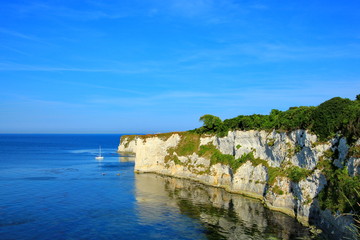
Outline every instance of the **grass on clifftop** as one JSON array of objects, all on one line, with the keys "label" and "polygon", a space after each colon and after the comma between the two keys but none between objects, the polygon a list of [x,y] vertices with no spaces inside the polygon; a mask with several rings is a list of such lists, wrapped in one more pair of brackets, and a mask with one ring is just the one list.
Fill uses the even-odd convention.
[{"label": "grass on clifftop", "polygon": [[188,133],[186,132],[168,132],[170,133],[166,133],[150,134],[143,134],[125,135],[121,136],[120,142],[121,141],[131,141],[137,138],[144,140],[155,137],[159,138],[163,140],[167,140],[169,138],[174,134],[178,134],[180,135]]},{"label": "grass on clifftop", "polygon": [[198,152],[200,143],[200,135],[191,133],[183,133],[182,132],[180,141],[174,151],[180,156],[184,156],[191,155],[194,153]]},{"label": "grass on clifftop", "polygon": [[193,154],[194,153],[198,152],[200,144],[200,135],[198,134],[186,132],[181,132],[183,133],[177,133],[181,137],[179,142],[176,147],[173,147],[168,149],[168,153],[171,155],[175,153],[179,156],[188,156]]}]

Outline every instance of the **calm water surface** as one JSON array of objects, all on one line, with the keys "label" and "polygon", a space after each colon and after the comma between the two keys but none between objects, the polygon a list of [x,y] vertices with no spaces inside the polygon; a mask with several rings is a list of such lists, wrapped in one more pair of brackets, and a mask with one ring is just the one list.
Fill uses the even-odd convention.
[{"label": "calm water surface", "polygon": [[[0,135],[0,239],[126,239],[309,239],[313,238],[308,229],[300,225],[293,219],[283,214],[267,210],[258,201],[225,192],[221,189],[209,187],[190,181],[150,174],[133,174],[134,161],[132,157],[119,155],[116,151],[120,135],[32,135]],[[94,159],[101,144],[105,159],[100,162]]]}]

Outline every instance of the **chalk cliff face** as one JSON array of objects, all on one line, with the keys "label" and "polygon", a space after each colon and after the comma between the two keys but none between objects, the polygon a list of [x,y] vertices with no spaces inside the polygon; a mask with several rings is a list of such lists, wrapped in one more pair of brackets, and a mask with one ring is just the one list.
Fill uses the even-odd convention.
[{"label": "chalk cliff face", "polygon": [[[238,193],[261,199],[269,208],[283,212],[296,218],[304,224],[315,224],[325,218],[328,224],[317,224],[325,230],[337,227],[339,232],[348,232],[345,227],[352,223],[351,217],[341,217],[342,225],[337,224],[340,218],[335,219],[332,215],[320,210],[316,198],[319,193],[326,185],[326,178],[316,166],[328,151],[338,152],[334,164],[340,167],[347,166],[351,175],[360,174],[360,160],[357,156],[348,157],[349,148],[345,138],[335,138],[327,142],[318,142],[316,136],[304,130],[299,130],[285,133],[259,131],[230,131],[226,137],[200,136],[199,146],[212,145],[222,153],[231,155],[237,158],[252,152],[255,158],[263,159],[267,163],[253,164],[250,160],[244,163],[234,171],[230,166],[219,163],[213,164],[210,159],[195,152],[185,156],[175,154],[176,160],[169,159],[170,151],[179,145],[183,137],[181,133],[173,133],[165,137],[160,135],[138,136],[124,136],[121,140],[118,150],[120,152],[132,152],[136,153],[135,164],[135,172],[152,172],[166,175],[195,180],[210,185],[224,188],[230,192]],[[297,182],[292,181],[287,177],[277,175],[269,185],[270,169],[275,168],[293,166],[308,170],[311,174]],[[355,144],[360,145],[360,139]]]}]

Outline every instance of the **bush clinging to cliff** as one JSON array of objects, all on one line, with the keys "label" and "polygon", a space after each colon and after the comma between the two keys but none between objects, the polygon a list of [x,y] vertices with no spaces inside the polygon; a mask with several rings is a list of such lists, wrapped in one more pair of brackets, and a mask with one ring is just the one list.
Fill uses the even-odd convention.
[{"label": "bush clinging to cliff", "polygon": [[360,206],[358,205],[359,197],[357,194],[360,190],[360,177],[358,176],[353,177],[349,176],[347,168],[345,167],[342,169],[336,169],[331,166],[332,170],[325,171],[327,181],[327,185],[324,190],[320,192],[318,197],[320,205],[323,209],[329,209],[333,211],[347,212],[351,212],[360,213]]}]

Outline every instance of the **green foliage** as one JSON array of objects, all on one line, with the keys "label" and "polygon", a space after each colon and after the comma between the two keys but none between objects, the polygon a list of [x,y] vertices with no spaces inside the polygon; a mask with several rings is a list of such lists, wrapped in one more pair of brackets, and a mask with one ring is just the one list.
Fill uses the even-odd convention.
[{"label": "green foliage", "polygon": [[323,152],[323,157],[326,159],[332,159],[334,156],[334,152],[330,149],[327,150]]},{"label": "green foliage", "polygon": [[[353,216],[354,222],[350,228],[349,229],[356,237],[357,235],[357,239],[360,239],[360,213],[358,212],[354,214],[350,214]],[[360,209],[360,192],[356,191],[356,194],[358,198],[357,205]],[[358,95],[359,97],[360,99],[360,95]]]},{"label": "green foliage", "polygon": [[136,137],[138,137],[138,135],[123,135],[120,140],[121,143],[124,143],[125,142],[124,146],[126,149],[129,145],[131,141],[135,140]]},{"label": "green foliage", "polygon": [[225,154],[221,153],[213,144],[207,144],[209,145],[204,145],[200,146],[199,155],[200,156],[210,159],[210,164],[213,165],[219,163],[226,165],[228,165],[232,167],[235,166],[235,159],[233,155]]},{"label": "green foliage", "polygon": [[222,125],[222,121],[219,117],[208,114],[204,114],[206,115],[201,116],[199,120],[203,122],[203,131],[206,132],[220,132],[220,126]]},{"label": "green foliage", "polygon": [[[196,134],[197,133],[181,132],[183,133],[178,133],[181,137],[179,142],[176,147],[169,148],[168,151],[168,155],[164,157],[165,163],[172,161],[176,164],[181,165],[185,165],[179,160],[178,156],[187,156],[191,155],[196,152],[198,152],[200,143],[200,135]],[[168,135],[164,135],[164,137],[166,136]]]},{"label": "green foliage", "polygon": [[183,165],[183,164],[176,155],[167,155],[165,158],[165,163],[169,163],[167,162],[172,161],[176,164],[179,165]]},{"label": "green foliage", "polygon": [[240,149],[241,147],[242,146],[238,144],[237,146],[236,144],[236,149]]},{"label": "green foliage", "polygon": [[294,149],[294,153],[296,154],[300,152],[302,149],[302,147],[298,144],[297,144]]},{"label": "green foliage", "polygon": [[198,151],[199,156],[204,157],[208,157],[214,154],[216,150],[217,151],[220,151],[212,144],[208,144],[206,145],[201,145],[200,148],[199,153]]},{"label": "green foliage", "polygon": [[360,158],[360,147],[359,145],[355,145],[351,147],[350,148],[348,152],[348,155],[349,157]]},{"label": "green foliage", "polygon": [[240,159],[234,159],[236,158],[232,155],[226,154],[221,153],[213,144],[207,144],[209,145],[204,145],[200,146],[199,155],[200,156],[210,159],[210,164],[213,165],[219,163],[226,165],[229,165],[233,170],[234,171],[244,163],[244,161]]},{"label": "green foliage", "polygon": [[189,133],[185,133],[187,134],[182,134],[181,137],[180,141],[174,150],[179,156],[185,156],[190,155],[198,151],[200,143],[200,136],[197,134]]},{"label": "green foliage", "polygon": [[255,159],[253,153],[254,152],[250,152],[248,153],[244,153],[241,157],[237,159],[233,167],[234,167],[235,171],[238,168],[244,163],[248,161],[249,161],[253,162]]},{"label": "green foliage", "polygon": [[233,155],[225,154],[223,154],[219,151],[215,151],[213,155],[211,156],[210,160],[212,165],[219,163],[226,165],[228,165],[232,167],[233,164],[234,166],[235,160],[235,159]]},{"label": "green foliage", "polygon": [[281,195],[285,194],[284,193],[280,188],[279,186],[275,185],[274,187],[273,185],[272,192],[274,192],[276,194]]},{"label": "green foliage", "polygon": [[310,175],[312,171],[307,169],[301,168],[297,166],[293,166],[287,169],[286,170],[287,175],[290,179],[290,180],[294,182],[298,182],[304,179]]},{"label": "green foliage", "polygon": [[267,165],[265,165],[268,169],[268,183],[270,186],[274,186],[276,178],[277,177],[286,177],[290,179],[290,180],[294,182],[298,182],[304,179],[309,176],[312,172],[313,171],[309,170],[296,166],[284,167],[286,166],[278,167],[271,167]]},{"label": "green foliage", "polygon": [[299,129],[306,129],[311,127],[313,123],[312,119],[311,118],[312,114],[315,109],[315,107],[307,107],[304,106],[300,107],[292,107],[287,110],[288,111],[281,112],[277,118],[278,118],[278,120],[275,124],[275,128],[276,128],[288,131]]},{"label": "green foliage", "polygon": [[253,152],[245,153],[239,158],[235,159],[236,158],[232,155],[226,154],[221,153],[213,144],[207,144],[209,145],[204,145],[200,146],[200,148],[199,153],[198,151],[199,156],[204,157],[210,159],[211,166],[212,165],[219,163],[226,165],[229,165],[234,172],[243,164],[248,161],[249,161],[255,166],[262,164],[266,166],[267,166],[267,162],[263,160],[254,157]]},{"label": "green foliage", "polygon": [[343,128],[349,121],[348,117],[351,115],[351,106],[353,103],[351,100],[338,97],[335,97],[321,104],[317,107],[313,113],[312,117],[314,121],[314,124],[312,128],[313,131],[316,132],[320,139],[325,139],[332,136]]},{"label": "green foliage", "polygon": [[360,177],[358,176],[352,177],[348,175],[348,171],[346,167],[342,169],[338,169],[333,166],[329,170],[329,168],[325,172],[327,183],[325,189],[319,193],[318,197],[320,205],[323,209],[327,208],[333,211],[348,212],[352,211],[356,213],[360,213],[360,206],[358,205],[359,199],[358,192],[360,192]]},{"label": "green foliage", "polygon": [[318,141],[311,143],[311,147],[314,148],[320,145],[327,144],[327,142],[323,141],[324,142]]},{"label": "green foliage", "polygon": [[304,205],[308,205],[313,202],[313,199],[308,196],[305,198],[304,204],[303,202]]},{"label": "green foliage", "polygon": [[276,177],[280,176],[284,176],[285,177],[286,175],[283,168],[273,167],[268,167],[268,183],[270,186],[274,185],[276,178]]},{"label": "green foliage", "polygon": [[264,166],[269,167],[268,162],[265,160],[258,158],[254,158],[252,154],[252,157],[251,162],[253,166],[256,166],[262,164]]},{"label": "green foliage", "polygon": [[319,136],[320,140],[326,140],[338,133],[340,133],[347,137],[350,142],[360,136],[360,105],[359,94],[354,101],[344,98],[336,97],[324,102],[317,107],[309,106],[291,107],[286,111],[282,111],[275,109],[271,110],[270,115],[262,115],[258,114],[248,115],[240,115],[231,119],[227,119],[222,122],[220,118],[207,114],[199,119],[204,122],[204,126],[194,130],[196,133],[215,133],[220,137],[225,136],[229,130],[264,130],[269,131],[274,129],[280,132],[285,131],[290,131],[298,129],[307,129]]},{"label": "green foliage", "polygon": [[295,155],[296,151],[295,153],[295,147],[294,149],[290,143],[286,143],[287,148],[286,149],[287,155],[286,153],[287,158],[291,158]]},{"label": "green foliage", "polygon": [[353,177],[349,176],[347,167],[344,167],[341,169],[332,164],[333,159],[335,156],[334,152],[330,150],[326,150],[316,168],[321,169],[327,180],[327,184],[323,190],[319,193],[318,197],[321,208],[325,209],[327,208],[334,212],[338,211],[343,212],[347,212],[352,211],[358,214],[360,213],[360,205],[358,204],[360,201],[360,197],[358,193],[360,192],[360,177],[358,176]]},{"label": "green foliage", "polygon": [[272,138],[268,138],[267,141],[267,145],[271,147],[274,146],[276,140]]}]

